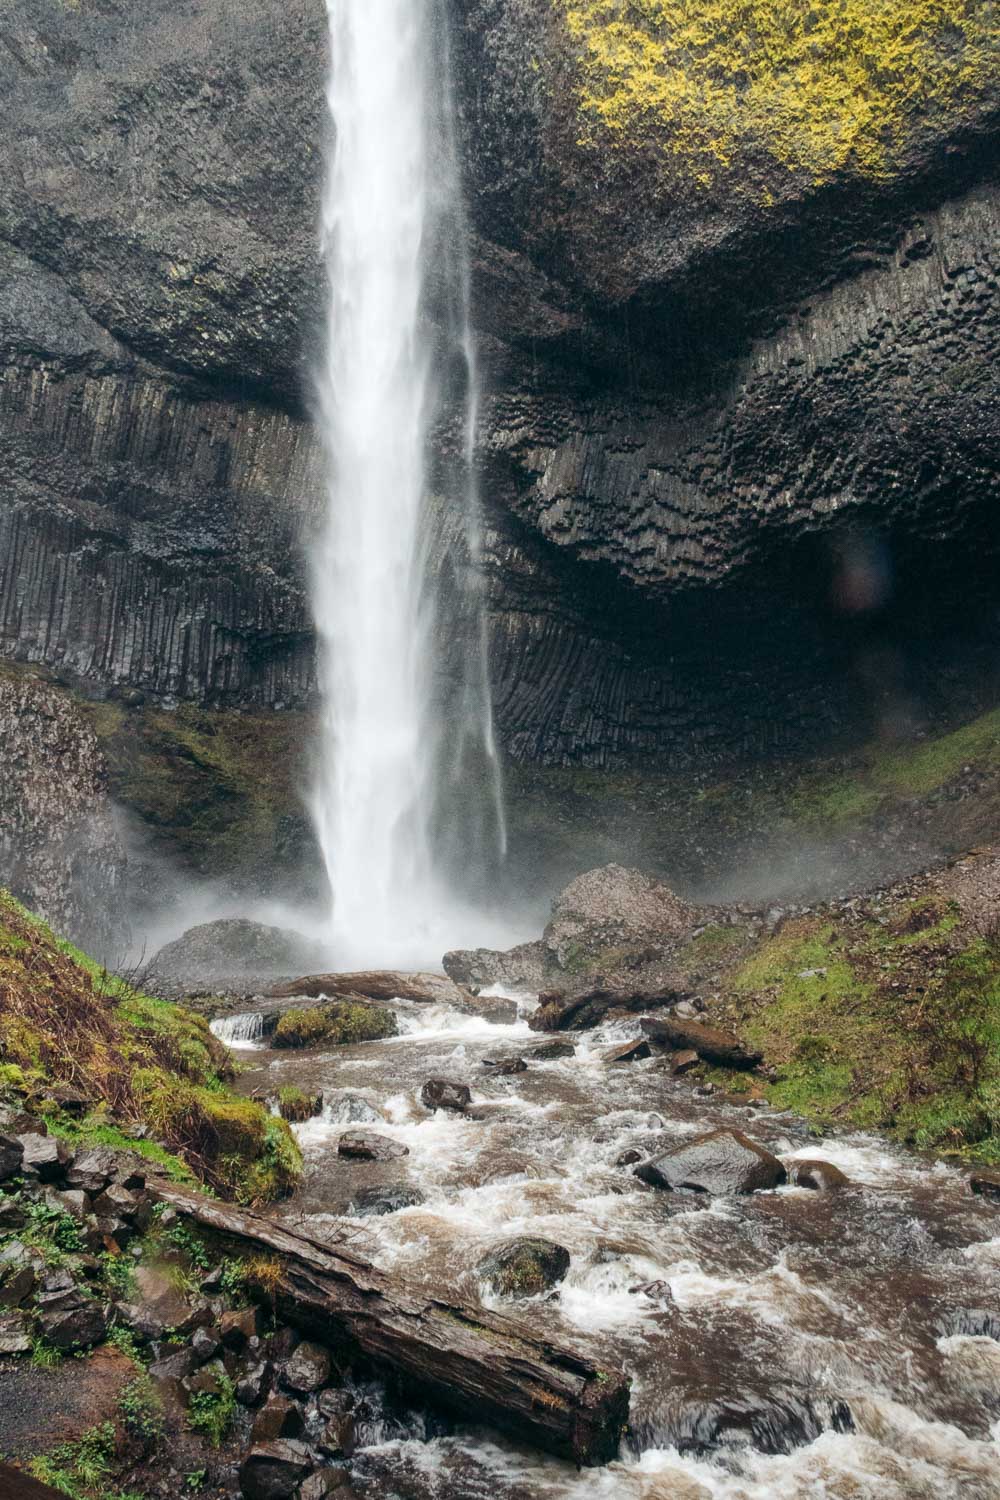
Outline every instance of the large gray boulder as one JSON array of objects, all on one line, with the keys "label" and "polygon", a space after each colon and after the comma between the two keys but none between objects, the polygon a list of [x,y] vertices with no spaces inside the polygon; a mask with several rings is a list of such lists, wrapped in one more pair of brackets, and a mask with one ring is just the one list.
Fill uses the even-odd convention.
[{"label": "large gray boulder", "polygon": [[192,927],[157,952],[149,964],[150,983],[161,979],[170,985],[209,984],[216,980],[254,979],[265,983],[274,976],[287,974],[305,966],[322,955],[322,948],[300,933],[243,918],[223,918]]},{"label": "large gray boulder", "polygon": [[781,1162],[764,1148],[738,1131],[718,1130],[684,1142],[653,1158],[636,1169],[635,1175],[655,1187],[668,1190],[682,1189],[719,1195],[743,1195],[759,1190],[773,1189],[786,1181],[786,1171]]}]

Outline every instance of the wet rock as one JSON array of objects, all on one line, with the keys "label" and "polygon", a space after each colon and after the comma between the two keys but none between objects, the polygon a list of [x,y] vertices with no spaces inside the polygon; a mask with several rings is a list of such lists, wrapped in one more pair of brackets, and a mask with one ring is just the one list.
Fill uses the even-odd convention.
[{"label": "wet rock", "polygon": [[302,1123],[319,1115],[323,1109],[323,1093],[308,1094],[301,1090],[287,1089],[282,1091],[277,1100],[278,1109],[282,1118],[291,1123]]},{"label": "wet rock", "polygon": [[507,997],[478,995],[468,997],[463,1007],[465,1011],[474,1013],[491,1024],[498,1025],[510,1025],[517,1022],[519,1015],[517,1002]]},{"label": "wet rock", "polygon": [[357,1433],[354,1419],[350,1412],[341,1412],[333,1415],[329,1418],[317,1443],[320,1452],[330,1458],[350,1458],[357,1447]]},{"label": "wet rock", "polygon": [[128,1220],[135,1218],[139,1211],[140,1201],[134,1193],[120,1184],[112,1182],[93,1202],[93,1211],[97,1217],[113,1218],[118,1217]]},{"label": "wet rock", "polygon": [[613,1064],[644,1059],[650,1057],[650,1048],[648,1040],[644,1037],[619,1044],[606,1050],[603,1054],[604,1063]]},{"label": "wet rock", "polygon": [[245,1457],[240,1467],[239,1479],[243,1500],[292,1500],[298,1484],[309,1475],[312,1468],[309,1451],[304,1444],[290,1440],[279,1440],[269,1443],[255,1445]]},{"label": "wet rock", "polygon": [[44,1267],[40,1256],[16,1239],[0,1249],[0,1307],[15,1308],[25,1303],[31,1296]]},{"label": "wet rock", "polygon": [[423,1193],[419,1189],[403,1186],[395,1187],[375,1187],[363,1190],[354,1197],[348,1207],[348,1214],[355,1217],[374,1217],[388,1215],[424,1203],[425,1199]]},{"label": "wet rock", "polygon": [[118,1161],[114,1152],[104,1148],[84,1148],[77,1152],[76,1157],[66,1173],[66,1180],[69,1187],[87,1192],[93,1196],[100,1194],[115,1177],[118,1167]]},{"label": "wet rock", "polygon": [[200,1363],[206,1363],[215,1357],[221,1347],[221,1343],[217,1336],[206,1328],[197,1328],[193,1334],[190,1344],[192,1351]]},{"label": "wet rock", "polygon": [[481,1067],[493,1076],[512,1076],[527,1071],[527,1065],[522,1057],[516,1057],[483,1059]]},{"label": "wet rock", "polygon": [[291,1008],[283,1012],[273,1033],[273,1045],[278,1048],[300,1049],[321,1046],[337,1046],[382,1039],[399,1034],[395,1014],[390,1010],[358,997],[348,997],[328,1004],[299,1008]]},{"label": "wet rock", "polygon": [[6,1312],[0,1314],[0,1356],[16,1356],[28,1353],[33,1346],[26,1318],[22,1314]]},{"label": "wet rock", "polygon": [[628,1289],[631,1295],[645,1295],[649,1300],[664,1304],[672,1303],[674,1299],[669,1283],[661,1278],[647,1283],[633,1286]]},{"label": "wet rock", "polygon": [[746,1194],[779,1186],[786,1180],[786,1170],[778,1159],[740,1132],[720,1130],[684,1142],[640,1166],[635,1175],[645,1182],[662,1189],[684,1189],[720,1195]]},{"label": "wet rock", "polygon": [[331,1361],[329,1351],[324,1347],[309,1341],[301,1341],[284,1365],[280,1373],[282,1382],[287,1387],[301,1394],[309,1394],[318,1390],[328,1382],[331,1372]]},{"label": "wet rock", "polygon": [[199,1287],[202,1293],[210,1297],[217,1295],[222,1292],[224,1273],[223,1265],[215,1266],[200,1282]]},{"label": "wet rock", "polygon": [[[165,1269],[151,1265],[139,1265],[134,1272],[138,1297],[146,1309],[161,1321],[165,1327],[170,1329],[179,1328],[190,1316],[191,1306],[181,1290]],[[209,1312],[208,1321],[212,1318]]]},{"label": "wet rock", "polygon": [[456,1112],[464,1112],[471,1102],[471,1091],[467,1085],[446,1079],[431,1079],[424,1083],[420,1093],[421,1102],[427,1109],[434,1110],[444,1109]]},{"label": "wet rock", "polygon": [[259,1406],[266,1396],[271,1387],[273,1368],[269,1361],[262,1360],[247,1368],[236,1382],[235,1389],[236,1400],[243,1406],[251,1408]]},{"label": "wet rock", "polygon": [[409,1154],[409,1148],[403,1143],[386,1136],[367,1132],[349,1132],[341,1136],[338,1143],[338,1155],[350,1159],[376,1161],[388,1161],[404,1157]]},{"label": "wet rock", "polygon": [[546,983],[548,956],[542,942],[530,942],[506,951],[483,949],[452,951],[444,955],[443,966],[449,977],[459,985],[487,987],[497,984],[518,992],[537,993]]},{"label": "wet rock", "polygon": [[47,1200],[55,1209],[69,1214],[78,1219],[86,1218],[92,1209],[91,1198],[81,1189],[68,1189],[60,1192],[53,1192],[47,1195]]},{"label": "wet rock", "polygon": [[333,1495],[337,1496],[337,1500],[352,1500],[356,1493],[343,1469],[319,1469],[305,1479],[297,1492],[296,1500],[324,1500]]},{"label": "wet rock", "polygon": [[529,1059],[541,1062],[547,1062],[575,1056],[576,1048],[572,1042],[557,1040],[541,1043],[525,1051],[524,1056]]},{"label": "wet rock", "polygon": [[616,1160],[615,1165],[621,1167],[632,1165],[642,1160],[642,1154],[637,1150],[633,1148],[629,1148],[622,1153]]},{"label": "wet rock", "polygon": [[701,1061],[697,1052],[690,1049],[686,1049],[670,1054],[667,1060],[667,1065],[672,1075],[677,1076],[683,1076],[699,1066]]},{"label": "wet rock", "polygon": [[0,1181],[4,1181],[20,1173],[24,1151],[21,1141],[14,1137],[0,1134]]},{"label": "wet rock", "polygon": [[24,1175],[37,1176],[43,1182],[54,1181],[63,1176],[72,1157],[65,1146],[54,1137],[31,1132],[22,1135],[17,1138],[22,1149],[21,1169]]},{"label": "wet rock", "polygon": [[529,1018],[529,1027],[536,1031],[584,1030],[597,1026],[609,1015],[632,1013],[665,1005],[676,998],[676,990],[669,988],[655,991],[600,985],[584,989],[546,991],[539,995],[539,1005]]},{"label": "wet rock", "polygon": [[116,1319],[125,1323],[139,1340],[145,1342],[158,1342],[163,1339],[166,1329],[161,1319],[149,1308],[143,1304],[125,1303],[120,1302],[115,1305]]},{"label": "wet rock", "polygon": [[718,1066],[744,1070],[755,1068],[762,1060],[761,1054],[746,1047],[735,1036],[693,1021],[680,1020],[674,1017],[644,1017],[641,1022],[642,1031],[654,1042],[670,1050],[693,1050],[702,1059]]},{"label": "wet rock", "polygon": [[445,1004],[462,1008],[468,997],[462,988],[445,975],[422,972],[410,973],[399,971],[358,971],[347,973],[329,973],[308,975],[272,989],[270,993],[273,998],[318,997],[327,998],[357,996],[376,1002],[390,1002],[394,1000],[407,1000],[418,1003]]},{"label": "wet rock", "polygon": [[267,1400],[254,1419],[251,1436],[252,1443],[256,1444],[272,1442],[282,1438],[298,1438],[304,1430],[304,1418],[302,1410],[294,1401],[281,1394],[272,1394]]},{"label": "wet rock", "polygon": [[181,1381],[191,1376],[197,1368],[197,1358],[190,1346],[185,1346],[155,1361],[149,1368],[149,1376],[156,1381]]},{"label": "wet rock", "polygon": [[38,1299],[38,1322],[43,1338],[56,1349],[67,1352],[93,1347],[105,1339],[108,1325],[104,1308],[95,1301],[84,1299],[74,1292],[55,1293],[50,1299]]},{"label": "wet rock", "polygon": [[823,1160],[799,1160],[789,1161],[786,1165],[789,1181],[792,1185],[821,1192],[835,1191],[849,1185],[849,1178],[833,1164]]},{"label": "wet rock", "polygon": [[972,1193],[989,1201],[1000,1204],[1000,1172],[994,1171],[980,1171],[975,1173],[970,1177],[969,1182]]},{"label": "wet rock", "polygon": [[297,932],[239,918],[226,918],[198,925],[189,929],[179,938],[160,949],[150,963],[151,980],[162,979],[171,985],[210,984],[214,978],[230,979],[244,976],[256,978],[284,974],[306,967],[322,958],[322,949]]},{"label": "wet rock", "polygon": [[228,1311],[221,1316],[218,1322],[220,1339],[226,1349],[238,1353],[243,1351],[251,1340],[257,1336],[259,1331],[259,1313],[257,1307]]},{"label": "wet rock", "polygon": [[478,1263],[475,1274],[498,1296],[528,1296],[537,1294],[555,1285],[563,1279],[569,1270],[570,1256],[566,1248],[542,1238],[526,1237],[506,1242],[493,1250]]},{"label": "wet rock", "polygon": [[0,1196],[0,1233],[15,1231],[23,1227],[27,1220],[27,1216],[23,1208],[13,1201]]},{"label": "wet rock", "polygon": [[362,1096],[357,1094],[349,1094],[338,1096],[324,1096],[324,1106],[331,1122],[337,1124],[360,1123],[375,1123],[383,1120],[384,1116],[380,1111]]}]

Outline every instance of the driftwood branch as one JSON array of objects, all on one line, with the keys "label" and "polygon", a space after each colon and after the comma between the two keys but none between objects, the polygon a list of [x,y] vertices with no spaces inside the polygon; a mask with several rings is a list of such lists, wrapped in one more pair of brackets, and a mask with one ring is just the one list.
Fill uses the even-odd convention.
[{"label": "driftwood branch", "polygon": [[438,1297],[386,1274],[343,1247],[331,1248],[303,1233],[262,1216],[210,1200],[197,1193],[160,1181],[150,1185],[154,1196],[203,1229],[223,1238],[241,1254],[271,1256],[280,1268],[273,1300],[281,1318],[323,1340],[345,1339],[365,1356],[400,1378],[423,1400],[451,1407],[481,1423],[499,1426],[533,1445],[582,1465],[598,1465],[614,1459],[628,1418],[629,1384],[622,1372],[603,1368],[578,1349],[546,1340],[515,1320]]}]

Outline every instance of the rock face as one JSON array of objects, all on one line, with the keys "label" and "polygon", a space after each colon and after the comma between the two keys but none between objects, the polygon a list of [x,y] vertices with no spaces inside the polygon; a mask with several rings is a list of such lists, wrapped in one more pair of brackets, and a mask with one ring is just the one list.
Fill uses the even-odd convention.
[{"label": "rock face", "polygon": [[[460,141],[473,231],[473,300],[484,343],[484,547],[498,731],[515,757],[552,763],[611,764],[624,755],[760,752],[775,740],[810,740],[874,714],[877,694],[858,693],[852,623],[929,597],[920,584],[932,579],[940,618],[956,605],[973,635],[992,596],[995,414],[997,197],[987,181],[997,101],[976,70],[974,37],[936,36],[963,82],[951,97],[911,116],[878,176],[866,167],[878,142],[817,165],[755,149],[752,131],[733,141],[732,166],[692,189],[693,164],[648,114],[611,138],[586,113],[588,43],[549,0],[451,0]],[[322,496],[319,451],[304,413],[323,280],[316,253],[327,30],[319,0],[209,0],[192,11],[154,0],[91,7],[11,0],[1,21],[0,86],[9,105],[0,128],[0,445],[7,487],[0,517],[0,649],[129,695],[229,706],[307,705],[313,690],[312,638],[301,560]],[[439,515],[434,552],[441,561],[454,545],[454,519]]]},{"label": "rock face", "polygon": [[123,905],[126,858],[107,791],[107,768],[90,726],[65,697],[34,676],[7,676],[0,668],[0,883],[37,913],[50,921],[56,930],[110,963],[121,957],[127,942]]}]

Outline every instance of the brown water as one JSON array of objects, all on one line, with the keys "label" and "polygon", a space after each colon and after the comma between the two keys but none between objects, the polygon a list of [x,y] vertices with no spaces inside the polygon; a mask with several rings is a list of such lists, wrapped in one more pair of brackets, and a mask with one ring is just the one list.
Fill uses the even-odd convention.
[{"label": "brown water", "polygon": [[[538,1044],[525,1021],[498,1027],[452,1010],[399,1004],[400,1038],[319,1054],[243,1051],[246,1089],[293,1083],[325,1092],[325,1115],[297,1128],[308,1166],[303,1188],[287,1211],[346,1238],[384,1268],[530,1319],[535,1328],[586,1343],[633,1378],[632,1427],[618,1463],[583,1475],[486,1432],[454,1431],[430,1439],[419,1421],[372,1421],[352,1467],[360,1489],[383,1500],[521,1500],[968,1500],[1000,1500],[1000,1212],[972,1196],[963,1173],[901,1152],[865,1135],[813,1141],[795,1118],[702,1099],[651,1060],[608,1067],[601,1050],[639,1030],[631,1021],[575,1038],[576,1055],[505,1079],[485,1075],[480,1062]],[[780,1156],[824,1157],[848,1173],[851,1187],[825,1196],[792,1187],[732,1200],[656,1192],[614,1164],[625,1149],[652,1150],[717,1126],[740,1127]],[[572,1268],[556,1294],[512,1305],[489,1300],[475,1276],[475,1265],[493,1244],[520,1233],[545,1236],[570,1250]],[[376,1130],[407,1144],[410,1156],[387,1164],[349,1163],[336,1156],[337,1138],[347,1128]],[[419,1189],[425,1203],[382,1218],[353,1218],[348,1206],[361,1188],[392,1185]],[[470,1083],[475,1118],[425,1111],[418,1101],[420,1085],[436,1075]],[[337,1123],[338,1100],[361,1094],[385,1119],[365,1125]],[[654,1297],[635,1289],[656,1280],[670,1289]]]}]

